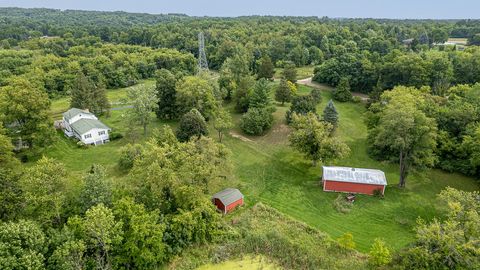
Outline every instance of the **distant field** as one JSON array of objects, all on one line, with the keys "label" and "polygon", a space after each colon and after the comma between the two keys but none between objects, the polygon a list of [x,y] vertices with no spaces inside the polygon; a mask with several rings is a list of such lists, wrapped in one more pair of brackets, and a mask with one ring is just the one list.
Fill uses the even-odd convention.
[{"label": "distant field", "polygon": [[[262,202],[294,218],[329,234],[335,239],[347,232],[352,233],[358,250],[367,252],[375,238],[383,238],[392,249],[402,248],[413,240],[415,223],[418,216],[430,220],[439,215],[435,202],[436,195],[447,186],[465,190],[476,190],[480,188],[478,182],[471,178],[438,170],[429,170],[409,175],[406,189],[397,189],[398,177],[398,165],[375,161],[368,156],[366,142],[367,130],[364,120],[365,105],[354,103],[335,103],[340,119],[337,134],[351,147],[351,155],[347,158],[328,165],[339,165],[380,169],[385,171],[389,185],[386,189],[385,198],[381,199],[367,196],[358,196],[351,212],[344,214],[337,212],[332,205],[338,194],[323,192],[319,181],[322,173],[320,167],[313,168],[309,161],[289,147],[287,137],[290,128],[284,123],[284,117],[289,105],[281,106],[277,104],[274,126],[266,135],[258,137],[245,137],[237,126],[231,131],[249,140],[241,140],[228,135],[223,142],[231,149],[234,168],[230,181],[223,184],[239,187],[246,196],[246,205],[251,206],[258,202]],[[114,178],[124,177],[117,168],[120,147],[128,143],[125,138],[101,146],[84,149],[78,148],[74,141],[66,138],[59,132],[57,142],[47,150],[46,155],[62,161],[73,175],[78,177],[88,169],[92,163],[98,163],[106,166],[110,175]],[[125,133],[128,126],[126,119],[128,109],[112,111],[110,118],[100,118],[115,131]],[[53,101],[52,114],[57,115],[68,107],[68,101],[65,99]],[[112,103],[125,98],[126,88],[108,91]],[[323,91],[323,102],[316,108],[320,114],[331,96],[330,91]],[[164,124],[154,118],[150,126],[150,131]],[[304,86],[299,86],[299,94],[307,94],[311,88]],[[241,115],[231,112],[237,125]],[[212,129],[211,136],[217,138],[215,134]],[[177,123],[167,123],[175,127]],[[232,102],[227,108],[233,108]],[[147,81],[150,85],[154,81]]]}]

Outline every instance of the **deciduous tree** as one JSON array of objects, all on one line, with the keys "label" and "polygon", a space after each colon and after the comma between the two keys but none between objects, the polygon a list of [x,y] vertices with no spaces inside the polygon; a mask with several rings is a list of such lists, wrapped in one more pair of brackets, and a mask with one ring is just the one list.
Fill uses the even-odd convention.
[{"label": "deciduous tree", "polygon": [[222,142],[223,134],[233,127],[232,119],[229,113],[225,109],[221,108],[217,113],[215,116],[214,121],[214,128],[218,131],[219,141]]},{"label": "deciduous tree", "polygon": [[158,118],[163,119],[173,119],[177,116],[176,93],[176,84],[177,80],[175,76],[169,70],[161,69],[156,72],[156,93],[158,100],[158,106],[156,112]]},{"label": "deciduous tree", "polygon": [[208,135],[208,128],[205,119],[202,115],[198,110],[194,108],[189,112],[182,117],[180,121],[179,126],[177,130],[176,135],[179,141],[183,142],[188,141],[192,137],[200,138],[202,136]]},{"label": "deciduous tree", "polygon": [[291,90],[288,84],[288,81],[284,80],[281,80],[275,91],[275,100],[279,102],[281,102],[282,105],[284,105],[284,103],[290,101],[292,96]]},{"label": "deciduous tree", "polygon": [[155,88],[142,85],[129,88],[127,93],[133,108],[129,111],[130,115],[130,121],[141,126],[142,126],[144,136],[148,135],[147,134],[147,127],[150,122],[152,118],[152,113],[156,110],[158,106],[158,102],[157,97],[155,93]]}]

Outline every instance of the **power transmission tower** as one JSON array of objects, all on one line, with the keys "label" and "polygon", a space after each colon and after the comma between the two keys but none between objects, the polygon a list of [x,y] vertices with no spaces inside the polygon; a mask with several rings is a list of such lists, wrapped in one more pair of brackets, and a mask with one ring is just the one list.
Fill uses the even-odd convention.
[{"label": "power transmission tower", "polygon": [[199,49],[198,62],[199,68],[199,72],[204,71],[208,71],[208,64],[205,51],[204,36],[203,32],[198,33]]}]

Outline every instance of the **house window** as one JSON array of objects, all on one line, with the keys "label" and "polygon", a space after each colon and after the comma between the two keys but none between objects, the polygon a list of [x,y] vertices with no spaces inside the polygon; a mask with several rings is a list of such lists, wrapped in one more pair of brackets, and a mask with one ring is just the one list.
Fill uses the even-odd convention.
[{"label": "house window", "polygon": [[85,137],[83,138],[87,139],[92,137],[92,135],[91,134],[87,134],[83,136]]},{"label": "house window", "polygon": [[105,135],[105,131],[102,131],[98,132],[98,134],[99,136],[104,135]]}]

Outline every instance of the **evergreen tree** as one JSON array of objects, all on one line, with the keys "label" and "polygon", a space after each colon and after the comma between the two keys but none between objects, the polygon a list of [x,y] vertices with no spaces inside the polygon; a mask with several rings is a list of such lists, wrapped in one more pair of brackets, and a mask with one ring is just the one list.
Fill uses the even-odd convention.
[{"label": "evergreen tree", "polygon": [[291,121],[292,116],[294,113],[302,115],[305,115],[310,112],[316,114],[316,105],[312,97],[310,96],[297,96],[293,98],[293,99],[289,110],[287,111],[286,116],[287,123],[290,123]]},{"label": "evergreen tree", "polygon": [[208,135],[208,128],[205,119],[200,112],[196,109],[192,109],[192,110],[183,116],[180,121],[178,131],[177,129],[176,135],[179,141],[184,142],[189,140],[193,136],[199,138],[203,135]]},{"label": "evergreen tree", "polygon": [[274,66],[272,62],[270,57],[268,55],[264,55],[260,60],[260,64],[258,68],[258,72],[257,75],[258,79],[264,78],[266,79],[270,79],[273,77],[274,73]]},{"label": "evergreen tree", "polygon": [[329,101],[323,112],[323,121],[330,123],[334,128],[337,126],[338,122],[338,113],[334,104],[332,100],[329,100]]},{"label": "evergreen tree", "polygon": [[92,80],[85,76],[84,72],[79,72],[74,82],[74,86],[71,91],[71,100],[70,107],[73,107],[81,109],[86,109],[90,110],[93,114],[101,115],[106,112],[108,113],[110,106],[106,93],[106,88],[102,85],[97,86]]},{"label": "evergreen tree", "polygon": [[290,101],[292,95],[291,90],[289,86],[288,81],[282,79],[280,83],[277,87],[275,93],[275,100],[279,102],[281,102],[282,105],[284,105],[284,103]]},{"label": "evergreen tree", "polygon": [[341,77],[340,81],[336,88],[333,92],[333,98],[338,101],[343,102],[349,101],[352,99],[352,95],[350,91],[350,88],[349,79],[345,77]]},{"label": "evergreen tree", "polygon": [[294,83],[297,81],[296,76],[297,78],[297,73],[295,64],[291,62],[287,62],[283,70],[282,75],[284,79],[293,83]]},{"label": "evergreen tree", "polygon": [[321,90],[317,88],[313,88],[311,91],[310,95],[315,103],[318,104],[321,102],[322,98],[321,94]]},{"label": "evergreen tree", "polygon": [[159,119],[173,119],[177,116],[176,98],[176,90],[175,86],[177,81],[175,77],[169,70],[165,69],[159,69],[156,74],[156,93],[158,100],[158,107],[156,111],[156,114]]},{"label": "evergreen tree", "polygon": [[270,88],[267,80],[265,79],[259,79],[261,80],[257,81],[255,85],[249,101],[249,107],[252,108],[260,108],[258,109],[267,108],[271,108],[272,106],[272,100],[270,96]]}]

